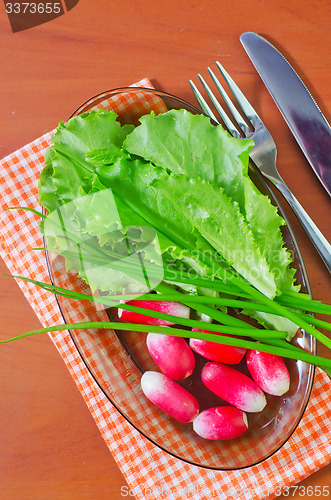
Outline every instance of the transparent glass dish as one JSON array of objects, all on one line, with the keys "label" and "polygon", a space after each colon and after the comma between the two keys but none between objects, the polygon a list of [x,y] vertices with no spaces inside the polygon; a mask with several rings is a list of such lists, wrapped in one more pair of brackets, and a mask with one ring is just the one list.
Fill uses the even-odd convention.
[{"label": "transparent glass dish", "polygon": [[[144,371],[157,369],[146,348],[145,341],[146,334],[134,332],[124,332],[109,330],[77,330],[70,332],[74,343],[88,370],[105,395],[128,422],[144,436],[164,451],[186,462],[202,467],[219,470],[236,470],[257,464],[267,459],[283,446],[299,424],[308,402],[312,387],[315,370],[312,366],[300,361],[286,360],[291,380],[290,390],[282,397],[267,396],[268,405],[261,413],[248,414],[249,428],[241,437],[227,441],[208,441],[193,433],[192,424],[181,424],[164,413],[147,400],[140,388],[140,379]],[[157,113],[171,109],[186,109],[195,114],[201,114],[200,110],[179,98],[157,90],[130,87],[111,90],[90,99],[76,110],[73,116],[99,108],[113,109],[119,116],[121,123],[138,123],[139,117],[155,109]],[[56,297],[64,319],[68,323],[83,321],[108,321],[112,314],[94,302],[79,302],[60,297]],[[52,282],[57,285],[89,293],[88,287],[74,273],[65,270],[63,258],[47,251],[47,259]],[[302,292],[311,293],[303,261],[291,228],[287,225],[283,231],[287,247],[292,253],[298,281],[302,284]],[[277,200],[265,181],[252,165],[250,175],[260,191],[269,195],[273,203],[278,206],[280,214],[286,218]],[[316,350],[315,339],[302,330],[293,342],[314,354]],[[182,384],[189,390],[194,389],[194,394],[199,393],[199,378],[196,374],[207,361],[197,356],[197,368],[193,375]],[[210,394],[206,400],[203,394],[206,389],[201,386],[200,408],[223,404],[219,398]]]}]

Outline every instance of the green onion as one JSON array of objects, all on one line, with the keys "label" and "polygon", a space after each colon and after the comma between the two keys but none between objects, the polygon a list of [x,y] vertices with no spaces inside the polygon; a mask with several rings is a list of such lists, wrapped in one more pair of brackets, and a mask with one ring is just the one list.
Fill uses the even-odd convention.
[{"label": "green onion", "polygon": [[[241,335],[245,335],[245,330],[247,336],[261,338],[260,330],[255,328],[241,320],[209,307],[203,304],[206,303],[221,305],[226,305],[232,307],[243,307],[266,312],[270,312],[267,306],[250,302],[214,297],[195,296],[182,293],[169,288],[167,285],[161,284],[156,288],[170,293],[160,294],[144,294],[144,298],[151,300],[174,300],[179,301],[191,307],[193,303],[199,303],[195,309],[208,315],[217,321],[225,324],[230,328],[227,332],[223,329],[222,333],[226,333]],[[84,294],[27,278],[18,276],[13,277],[33,283],[53,293],[56,293],[65,297],[78,300],[89,300],[113,307],[119,307],[118,301],[139,299],[139,297],[132,297],[132,295],[108,296],[104,296],[100,297]],[[121,308],[167,320],[180,324],[197,328],[205,328],[205,322],[199,322],[197,324],[196,320],[187,320],[155,311],[151,314],[151,310],[146,310],[125,304],[121,304]],[[305,322],[308,321],[324,328],[331,329],[330,324],[307,315],[296,315]],[[327,339],[330,345],[331,340],[320,332],[318,332],[320,338]],[[278,338],[284,337],[284,332],[277,332]],[[269,334],[276,330],[263,330]],[[231,328],[237,328],[237,330],[231,330]],[[328,343],[322,342],[329,347]],[[191,322],[195,321],[194,326]]]},{"label": "green onion", "polygon": [[[29,278],[13,276],[22,280],[33,283],[50,292],[75,300],[87,300],[96,302],[116,308],[120,308],[148,316],[152,316],[156,318],[166,320],[176,324],[193,328],[206,329],[206,323],[202,321],[184,318],[144,308],[134,306],[120,302],[118,297],[115,303],[113,299],[109,300],[107,296],[98,297],[84,294],[49,284],[43,283]],[[246,336],[254,338],[265,338],[266,336],[272,338],[286,338],[287,332],[283,331],[261,329],[253,328],[244,322],[240,322],[246,326],[227,326],[215,324],[208,324],[208,330],[220,333],[233,335]]]},{"label": "green onion", "polygon": [[109,329],[140,332],[151,332],[187,338],[192,338],[214,342],[220,344],[228,345],[252,349],[273,354],[291,359],[299,360],[310,363],[314,365],[331,369],[331,360],[311,354],[299,349],[295,350],[274,346],[267,345],[260,342],[256,342],[230,337],[221,337],[218,335],[201,332],[193,332],[188,330],[151,325],[128,324],[113,322],[80,322],[68,324],[57,325],[39,329],[28,332],[9,339],[0,341],[0,343],[5,343],[33,335],[50,332],[70,330],[91,329]]},{"label": "green onion", "polygon": [[4,209],[9,210],[22,210],[29,211],[40,217],[44,219],[46,218],[46,215],[45,215],[40,212],[29,207],[19,206],[17,207],[7,207]]},{"label": "green onion", "polygon": [[319,301],[310,300],[297,298],[291,296],[287,298],[287,295],[283,294],[275,299],[274,300],[283,305],[297,309],[300,309],[306,311],[331,315],[331,305],[325,304]]},{"label": "green onion", "polygon": [[[214,267],[224,282],[228,282],[235,285],[254,300],[258,301],[270,307],[273,313],[283,316],[308,332],[326,345],[331,347],[331,341],[324,335],[315,329],[301,317],[297,316],[293,311],[287,309],[281,304],[267,297],[261,292],[242,280],[238,278],[224,267],[226,264],[225,262],[221,264],[215,259],[208,259],[198,251],[198,255],[201,262],[206,264],[210,267]],[[104,254],[112,258],[118,258],[118,255],[104,249],[100,251],[96,249],[91,245],[85,242],[83,244],[80,239],[70,232],[66,230],[65,226],[62,219],[59,224],[55,221],[51,222],[56,226],[60,225],[66,236],[83,248],[88,249],[95,258],[99,257],[104,259]],[[229,320],[233,324],[233,320],[226,319],[224,314],[219,311],[213,312],[207,306],[201,305],[198,310],[218,321],[224,322]],[[181,248],[186,248],[185,242],[178,237],[176,243]],[[108,262],[108,265],[114,269],[118,268],[118,262]],[[125,273],[131,275],[132,269],[129,262]],[[161,284],[154,288],[157,290],[166,286]],[[147,220],[154,226],[153,221]],[[189,250],[193,251],[196,249],[188,248]],[[144,214],[139,214],[144,218]]]}]

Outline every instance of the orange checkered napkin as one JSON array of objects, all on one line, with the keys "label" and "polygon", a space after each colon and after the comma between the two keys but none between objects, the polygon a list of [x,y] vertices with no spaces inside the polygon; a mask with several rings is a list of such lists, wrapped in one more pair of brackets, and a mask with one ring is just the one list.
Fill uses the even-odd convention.
[{"label": "orange checkered napkin", "polygon": [[[130,486],[122,490],[123,497],[133,493],[139,499],[153,498],[206,500],[211,498],[224,499],[253,499],[274,498],[284,488],[295,484],[330,462],[331,452],[331,417],[330,383],[322,371],[317,370],[311,398],[301,423],[289,440],[277,453],[263,463],[247,469],[226,472],[209,470],[190,465],[169,455],[148,441],[121,416],[95,382],[79,355],[68,332],[58,332],[50,335],[79,389],[103,437]],[[44,254],[30,250],[43,245],[37,216],[27,211],[4,211],[5,206],[28,206],[40,210],[37,198],[37,187],[39,175],[43,167],[44,153],[51,143],[52,133],[48,133],[0,161],[1,197],[1,255],[12,274],[23,275],[42,281],[49,280]],[[49,326],[63,321],[54,296],[20,280],[19,285],[43,325]],[[152,87],[147,80],[142,80],[137,86]],[[113,105],[124,106],[129,104],[120,99]]]}]

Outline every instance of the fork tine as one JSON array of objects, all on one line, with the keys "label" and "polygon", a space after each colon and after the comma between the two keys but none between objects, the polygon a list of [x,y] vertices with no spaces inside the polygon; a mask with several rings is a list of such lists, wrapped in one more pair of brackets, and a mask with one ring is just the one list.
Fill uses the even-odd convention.
[{"label": "fork tine", "polygon": [[[244,121],[242,117],[233,104],[231,100],[221,84],[212,70],[208,67],[208,71],[214,83],[221,95],[237,123],[245,135],[252,133],[250,129]],[[213,102],[217,110],[216,103],[213,101]],[[218,101],[215,99],[216,102]]]},{"label": "fork tine", "polygon": [[205,90],[207,94],[213,103],[217,111],[221,117],[225,125],[234,137],[240,138],[241,137],[237,129],[226,113],[205,81],[199,73],[198,75],[199,79]]},{"label": "fork tine", "polygon": [[212,111],[203,97],[195,85],[192,80],[189,80],[190,85],[195,96],[203,112],[209,116],[211,118],[217,123],[219,123],[219,122]]},{"label": "fork tine", "polygon": [[258,115],[254,109],[230,76],[220,63],[216,60],[216,64],[228,86],[236,99],[241,108],[250,122],[255,127],[262,122],[261,118]]}]

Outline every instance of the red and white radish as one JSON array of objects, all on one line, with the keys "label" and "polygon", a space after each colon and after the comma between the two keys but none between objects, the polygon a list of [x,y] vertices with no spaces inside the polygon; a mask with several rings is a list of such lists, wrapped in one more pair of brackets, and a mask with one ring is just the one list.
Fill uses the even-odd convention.
[{"label": "red and white radish", "polygon": [[168,377],[174,380],[182,380],[189,376],[194,372],[195,362],[194,354],[185,340],[180,337],[170,336],[151,332],[148,335],[146,341],[147,347],[149,352],[163,373]]},{"label": "red and white radish", "polygon": [[227,440],[236,438],[242,435],[248,429],[248,423],[246,414],[239,409],[232,406],[220,406],[218,407],[210,408],[203,411],[193,420],[193,430],[200,436],[209,440]]},{"label": "red and white radish", "polygon": [[201,373],[201,379],[205,386],[214,393],[232,405],[244,411],[251,412],[258,412],[262,411],[266,404],[266,399],[264,394],[254,381],[239,371],[227,365],[214,362],[210,362],[205,365]]},{"label": "red and white radish", "polygon": [[284,394],[289,390],[290,384],[290,377],[286,365],[281,357],[268,353],[253,350],[249,350],[247,354],[247,367],[252,377],[258,386],[265,392],[272,395],[280,396]]},{"label": "red and white radish", "polygon": [[177,383],[172,380],[161,373],[153,371],[149,371],[144,373],[141,379],[141,388],[147,398],[159,408],[178,421],[184,423],[188,423],[194,420],[194,418],[199,414],[199,405],[196,399],[187,391]]},{"label": "red and white radish", "polygon": [[[178,302],[166,301],[133,300],[125,303],[132,306],[144,308],[150,310],[168,314],[184,318],[189,318],[190,314],[190,308]],[[118,317],[123,321],[133,323],[151,325],[173,325],[175,322],[162,319],[154,318],[153,315],[149,316],[140,313],[118,308]]]},{"label": "red and white radish", "polygon": [[[203,357],[208,359],[212,361],[222,362],[228,364],[238,364],[242,359],[246,352],[246,349],[238,347],[221,344],[204,340],[190,338],[189,344],[192,350]],[[211,332],[207,330],[201,330],[193,327],[192,332],[202,332],[211,333],[215,334],[215,332]],[[220,334],[220,336],[232,336],[230,335]]]}]

